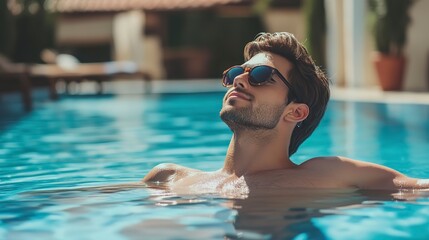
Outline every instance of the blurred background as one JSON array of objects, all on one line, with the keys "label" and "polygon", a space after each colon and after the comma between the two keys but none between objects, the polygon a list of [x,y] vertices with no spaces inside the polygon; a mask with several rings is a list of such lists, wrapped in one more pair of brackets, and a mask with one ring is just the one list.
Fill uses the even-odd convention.
[{"label": "blurred background", "polygon": [[95,82],[95,93],[103,93],[102,82],[124,78],[142,79],[146,82],[169,81],[184,79],[199,82],[215,79],[219,80],[224,69],[243,62],[243,46],[260,32],[289,31],[305,44],[315,59],[316,63],[326,71],[331,79],[333,87],[347,89],[424,92],[429,91],[429,35],[427,30],[429,1],[395,0],[370,0],[366,1],[344,0],[101,0],[2,0],[0,4],[0,104],[20,101],[27,110],[31,109],[34,98],[46,92],[46,98],[56,99],[62,93],[78,93],[83,91],[79,85],[88,82]]}]

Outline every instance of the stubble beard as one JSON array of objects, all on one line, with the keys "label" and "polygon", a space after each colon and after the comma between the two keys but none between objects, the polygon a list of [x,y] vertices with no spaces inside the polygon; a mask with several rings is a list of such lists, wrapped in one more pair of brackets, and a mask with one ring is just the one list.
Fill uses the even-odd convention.
[{"label": "stubble beard", "polygon": [[[238,108],[228,108],[224,105],[220,111],[220,115],[221,119],[225,122],[232,131],[239,130],[237,129],[246,130],[270,130],[275,128],[279,121],[284,109],[285,104],[271,106],[273,105],[261,105],[257,107],[253,108],[249,106]],[[230,105],[234,105],[233,103]]]}]

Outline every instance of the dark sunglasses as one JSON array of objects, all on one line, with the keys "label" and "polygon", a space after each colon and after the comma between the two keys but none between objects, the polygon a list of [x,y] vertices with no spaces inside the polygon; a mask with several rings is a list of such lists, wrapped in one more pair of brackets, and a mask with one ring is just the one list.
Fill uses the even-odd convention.
[{"label": "dark sunglasses", "polygon": [[258,86],[263,85],[270,81],[275,73],[286,85],[288,87],[291,94],[296,97],[292,86],[286,79],[277,69],[270,66],[264,65],[260,65],[249,68],[250,67],[243,67],[238,65],[231,67],[223,72],[222,83],[224,87],[231,87],[233,84],[236,77],[248,71],[249,75],[248,80],[250,85],[254,86]]}]

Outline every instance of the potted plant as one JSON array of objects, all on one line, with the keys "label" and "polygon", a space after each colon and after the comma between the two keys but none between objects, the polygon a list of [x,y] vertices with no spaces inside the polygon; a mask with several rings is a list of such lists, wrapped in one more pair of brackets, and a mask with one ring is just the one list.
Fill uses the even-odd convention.
[{"label": "potted plant", "polygon": [[369,0],[370,9],[374,15],[374,34],[377,53],[374,56],[374,62],[377,74],[380,81],[381,88],[386,91],[393,91],[401,90],[403,85],[403,81],[406,64],[406,58],[403,51],[406,43],[407,28],[410,22],[409,9],[413,2],[413,0]]}]

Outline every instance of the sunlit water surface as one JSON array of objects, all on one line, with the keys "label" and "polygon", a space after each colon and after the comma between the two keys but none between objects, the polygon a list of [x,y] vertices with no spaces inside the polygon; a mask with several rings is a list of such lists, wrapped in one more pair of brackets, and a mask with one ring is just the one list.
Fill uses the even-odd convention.
[{"label": "sunlit water surface", "polygon": [[[429,238],[429,194],[408,192],[397,193],[373,191],[294,189],[283,191],[268,190],[250,193],[248,197],[234,198],[212,195],[195,195],[179,196],[164,190],[129,184],[138,181],[156,164],[170,162],[209,171],[220,168],[232,133],[218,118],[222,93],[202,94],[174,94],[93,98],[73,98],[45,104],[18,121],[10,123],[6,116],[0,116],[0,125],[4,125],[0,134],[0,239],[244,239],[400,239],[404,238],[425,239]],[[428,144],[429,140],[429,105],[397,105],[332,101],[320,127],[292,158],[298,164],[311,157],[325,155],[341,155],[385,165],[414,177],[429,178]]]}]

